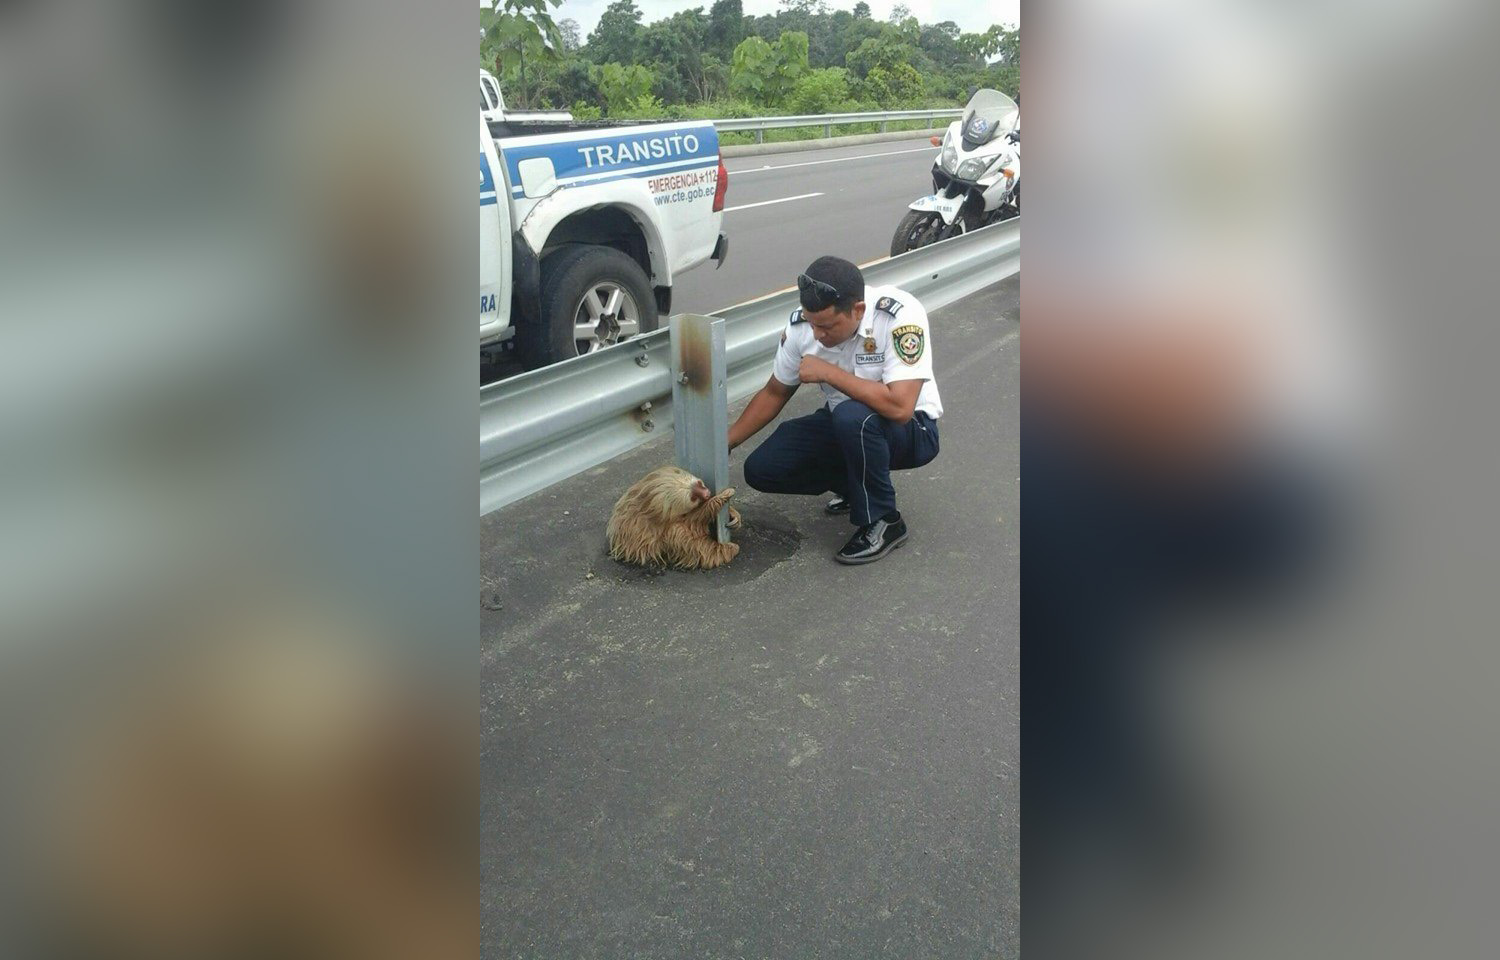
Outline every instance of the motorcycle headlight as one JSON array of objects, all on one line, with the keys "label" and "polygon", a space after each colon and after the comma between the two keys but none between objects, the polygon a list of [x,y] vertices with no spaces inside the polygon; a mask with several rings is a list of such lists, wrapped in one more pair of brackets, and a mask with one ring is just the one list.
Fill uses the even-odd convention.
[{"label": "motorcycle headlight", "polygon": [[954,146],[950,144],[945,146],[941,154],[940,165],[945,172],[952,174],[957,163],[957,152]]},{"label": "motorcycle headlight", "polygon": [[980,178],[991,163],[991,159],[971,158],[963,162],[958,168],[956,176],[959,180],[976,181]]}]

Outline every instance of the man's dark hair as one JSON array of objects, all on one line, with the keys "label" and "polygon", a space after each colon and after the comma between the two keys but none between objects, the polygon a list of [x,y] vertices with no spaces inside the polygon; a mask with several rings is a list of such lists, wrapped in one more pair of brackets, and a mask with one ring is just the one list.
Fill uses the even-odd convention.
[{"label": "man's dark hair", "polygon": [[[803,275],[836,291],[837,296],[832,305],[841,313],[849,312],[857,301],[863,300],[865,293],[865,280],[859,268],[851,262],[834,256],[821,256],[810,264]],[[827,308],[830,304],[817,296],[816,290],[801,289],[800,294],[801,304],[805,310],[815,312]]]}]

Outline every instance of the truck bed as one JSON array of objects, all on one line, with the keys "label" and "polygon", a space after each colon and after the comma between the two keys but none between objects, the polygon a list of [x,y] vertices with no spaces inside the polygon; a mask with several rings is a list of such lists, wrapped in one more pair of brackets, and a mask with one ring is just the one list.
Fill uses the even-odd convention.
[{"label": "truck bed", "polygon": [[645,125],[657,122],[674,122],[664,119],[655,121],[622,120],[572,121],[567,122],[542,120],[508,119],[503,122],[489,122],[488,126],[491,136],[498,140],[513,137],[518,137],[557,133],[597,130],[605,130]]}]

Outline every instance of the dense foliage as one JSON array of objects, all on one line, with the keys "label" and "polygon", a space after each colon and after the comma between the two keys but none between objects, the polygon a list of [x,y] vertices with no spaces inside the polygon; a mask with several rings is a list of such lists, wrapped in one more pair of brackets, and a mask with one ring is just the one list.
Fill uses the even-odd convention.
[{"label": "dense foliage", "polygon": [[614,0],[586,39],[573,19],[554,22],[547,9],[561,0],[501,0],[494,11],[481,10],[481,64],[501,78],[508,102],[523,108],[568,108],[579,118],[726,117],[786,113],[850,112],[962,104],[974,89],[992,87],[1019,98],[1019,32],[996,25],[984,33],[965,35],[953,21],[924,25],[898,4],[889,21],[874,21],[864,1],[852,10],[830,10],[824,0],[783,0],[776,15],[744,16],[741,0],[714,0],[709,8],[697,7],[646,25],[635,0]]}]

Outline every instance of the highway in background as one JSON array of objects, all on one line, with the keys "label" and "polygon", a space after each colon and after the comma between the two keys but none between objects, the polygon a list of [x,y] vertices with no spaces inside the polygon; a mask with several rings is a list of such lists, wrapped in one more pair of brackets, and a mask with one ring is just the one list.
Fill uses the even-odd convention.
[{"label": "highway in background", "polygon": [[895,228],[912,201],[931,192],[930,170],[937,152],[925,138],[814,151],[727,158],[730,181],[723,229],[730,241],[730,257],[720,270],[709,263],[681,275],[674,283],[673,313],[709,313],[794,285],[796,275],[820,254],[835,254],[860,264],[887,256]]}]

